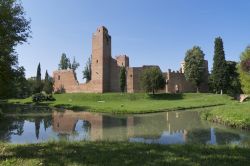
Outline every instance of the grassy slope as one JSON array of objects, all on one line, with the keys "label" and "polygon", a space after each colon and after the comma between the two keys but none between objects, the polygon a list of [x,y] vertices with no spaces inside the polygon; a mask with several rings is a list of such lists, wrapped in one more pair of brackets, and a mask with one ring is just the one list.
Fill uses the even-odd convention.
[{"label": "grassy slope", "polygon": [[[224,96],[211,94],[194,94],[190,93],[182,94],[165,94],[157,95],[153,96],[142,93],[130,94],[110,93],[102,94],[91,94],[77,93],[75,94],[59,94],[55,95],[56,101],[48,103],[51,106],[62,107],[77,110],[85,110],[97,112],[127,113],[141,113],[163,111],[167,110],[188,109],[198,107],[203,107],[230,103],[232,102],[228,96]],[[11,102],[20,102],[22,103],[31,102],[31,98],[23,100],[11,100]]]},{"label": "grassy slope", "polygon": [[0,144],[0,165],[23,165],[27,166],[32,165],[105,165],[109,166],[126,165],[158,165],[156,166],[165,165],[216,165],[250,165],[250,148],[246,148],[223,146],[195,145],[160,145],[122,142],[118,143],[112,142],[74,142],[72,143],[62,142],[56,143],[35,144],[19,145]]},{"label": "grassy slope", "polygon": [[248,102],[241,103],[237,102],[238,103],[231,103],[217,108],[213,108],[210,112],[206,113],[205,117],[206,119],[211,121],[216,122],[227,125],[233,127],[237,127],[246,129],[250,130],[250,101],[246,101]]}]

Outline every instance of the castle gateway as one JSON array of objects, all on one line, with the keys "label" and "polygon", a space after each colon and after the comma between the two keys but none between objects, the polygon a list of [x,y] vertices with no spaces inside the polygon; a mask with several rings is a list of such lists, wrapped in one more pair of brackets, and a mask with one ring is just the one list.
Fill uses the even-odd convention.
[{"label": "castle gateway", "polygon": [[[54,84],[54,91],[59,91],[62,87],[66,93],[75,93],[79,92],[92,93],[119,92],[120,92],[119,77],[120,71],[122,67],[126,68],[127,83],[126,84],[126,90],[128,93],[141,92],[142,90],[140,81],[141,75],[144,69],[154,66],[159,67],[155,65],[150,66],[134,67],[129,67],[129,57],[125,55],[120,55],[112,59],[111,52],[111,37],[108,32],[107,28],[103,26],[99,27],[92,37],[92,49],[91,80],[87,83],[79,83],[73,71],[69,69],[67,70],[59,70],[53,72]],[[166,84],[165,88],[160,91],[162,92],[170,93],[183,92],[196,92],[196,86],[191,83],[185,79],[184,72],[184,63],[182,63],[180,71],[173,71],[163,72],[166,79]],[[204,61],[206,72],[204,75],[204,82],[200,86],[200,92],[208,92],[208,62]]]}]

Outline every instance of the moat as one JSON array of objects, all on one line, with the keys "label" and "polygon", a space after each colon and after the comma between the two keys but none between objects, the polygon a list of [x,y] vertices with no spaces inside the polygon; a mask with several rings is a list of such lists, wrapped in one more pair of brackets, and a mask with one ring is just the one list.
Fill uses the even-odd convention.
[{"label": "moat", "polygon": [[64,112],[57,112],[55,110],[52,114],[44,116],[22,117],[7,117],[0,121],[0,141],[4,142],[21,144],[24,143],[33,143],[62,140],[73,141],[87,140],[92,141],[102,140],[107,141],[118,141],[141,142],[148,143],[171,144],[223,144],[227,144],[250,145],[250,132],[234,129],[227,128],[223,126],[209,123],[200,119],[199,111],[179,111],[158,113],[134,115],[121,115],[103,114],[84,112],[74,112],[69,110]]}]

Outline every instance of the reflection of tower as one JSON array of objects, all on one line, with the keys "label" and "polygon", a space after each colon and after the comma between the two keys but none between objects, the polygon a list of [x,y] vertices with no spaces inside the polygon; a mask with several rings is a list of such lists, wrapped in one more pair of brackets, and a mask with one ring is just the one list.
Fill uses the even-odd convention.
[{"label": "reflection of tower", "polygon": [[210,130],[210,143],[213,144],[217,144],[215,132],[213,126]]},{"label": "reflection of tower", "polygon": [[183,139],[185,143],[187,140],[188,131],[185,129],[184,128],[183,135]]},{"label": "reflection of tower", "polygon": [[58,133],[61,134],[72,134],[75,129],[78,120],[84,120],[89,122],[90,124],[87,126],[91,126],[90,134],[91,140],[98,140],[102,139],[103,133],[103,120],[102,115],[95,114],[86,112],[75,112],[67,110],[63,113],[59,112],[53,112],[52,116],[53,118],[53,130]]},{"label": "reflection of tower", "polygon": [[128,137],[132,137],[134,134],[134,117],[128,117],[127,120],[127,135]]}]

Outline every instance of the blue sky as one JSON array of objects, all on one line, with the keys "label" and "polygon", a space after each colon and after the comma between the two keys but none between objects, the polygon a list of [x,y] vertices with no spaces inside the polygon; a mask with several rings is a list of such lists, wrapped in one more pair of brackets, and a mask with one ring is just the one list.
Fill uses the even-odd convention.
[{"label": "blue sky", "polygon": [[23,0],[22,2],[28,18],[32,20],[31,24],[32,36],[29,40],[29,44],[24,44],[16,48],[19,55],[19,64],[25,67],[26,71],[26,77],[35,76],[38,63],[41,63],[43,74],[47,68],[50,75],[57,69],[61,54],[64,52],[73,60],[74,55],[80,66],[77,71],[78,80],[82,82],[82,73],[86,60],[91,54],[92,34],[96,31],[97,27],[103,25],[107,27],[112,38],[112,56],[120,54],[127,54],[130,58],[130,66],[141,66],[145,64],[159,65],[164,72],[168,69],[178,70],[187,50],[196,45],[200,46],[205,53],[205,57],[209,62],[209,67],[212,67],[214,40],[215,37],[220,36],[223,38],[225,51],[227,60],[231,60],[238,61],[241,53],[250,43],[250,1],[248,0],[71,0],[44,0],[40,1],[30,0]]}]

